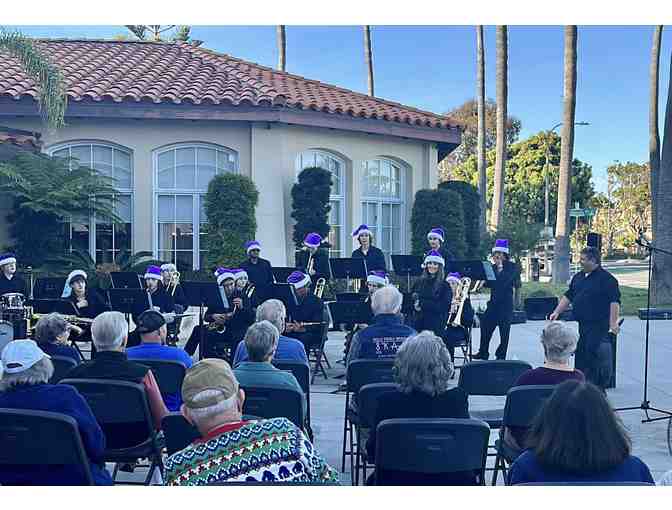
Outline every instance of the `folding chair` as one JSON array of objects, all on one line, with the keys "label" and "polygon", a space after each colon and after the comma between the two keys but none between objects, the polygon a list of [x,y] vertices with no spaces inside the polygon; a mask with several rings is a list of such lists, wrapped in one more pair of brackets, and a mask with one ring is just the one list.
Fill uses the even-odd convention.
[{"label": "folding chair", "polygon": [[305,419],[303,409],[303,393],[297,390],[282,388],[274,388],[255,386],[244,386],[245,396],[245,400],[243,406],[243,413],[256,416],[263,418],[274,418],[283,417],[289,420],[302,430],[304,430]]},{"label": "folding chair", "polygon": [[[148,486],[157,467],[163,475],[163,465],[161,453],[162,446],[158,434],[155,430],[145,390],[143,385],[130,382],[104,379],[65,379],[60,382],[76,388],[89,404],[93,413],[108,439],[108,447],[104,455],[104,461],[116,463],[112,478],[116,480],[119,464],[136,462],[140,459],[148,458],[151,462],[144,484]],[[142,440],[136,443],[133,437],[119,437],[119,434],[113,435],[114,427],[128,426],[142,433]],[[141,485],[134,482],[126,482],[130,485]]]},{"label": "folding chair", "polygon": [[318,373],[321,373],[324,378],[328,380],[328,376],[324,367],[323,361],[330,370],[332,368],[325,352],[325,345],[328,339],[329,326],[331,322],[331,316],[326,303],[323,307],[323,311],[322,320],[323,324],[320,329],[319,339],[319,343],[314,345],[307,345],[306,348],[308,355],[313,354],[314,367],[312,371],[311,384],[313,384]]},{"label": "folding chair", "polygon": [[311,441],[313,441],[313,433],[311,425],[311,411],[310,388],[310,366],[303,362],[297,361],[275,360],[272,363],[275,367],[281,370],[291,372],[296,378],[304,393],[306,401],[306,420],[305,427]]},{"label": "folding chair", "polygon": [[444,419],[395,419],[382,421],[377,428],[375,468],[375,485],[386,485],[395,483],[388,478],[390,471],[431,475],[469,471],[473,471],[478,485],[485,485],[485,468],[490,430],[487,424],[481,420],[467,419]]},{"label": "folding chair", "polygon": [[[346,368],[346,397],[345,401],[342,458],[341,472],[345,472],[345,463],[346,455],[350,457],[350,470],[354,484],[355,468],[355,452],[354,427],[358,426],[357,395],[361,387],[367,384],[393,382],[392,366],[395,360],[359,359],[351,362]],[[349,442],[349,451],[346,446]]]},{"label": "folding chair", "polygon": [[655,484],[644,482],[618,482],[614,481],[610,482],[592,482],[586,481],[584,482],[573,481],[569,482],[529,482],[515,485],[520,487],[525,486],[655,486]]},{"label": "folding chair", "polygon": [[187,369],[185,365],[178,361],[167,360],[147,359],[133,358],[132,361],[149,367],[155,377],[162,395],[171,394],[180,394],[182,385]]},{"label": "folding chair", "polygon": [[66,356],[61,356],[55,355],[51,357],[51,361],[54,367],[54,372],[49,382],[52,384],[58,383],[69,371],[71,369],[78,365],[77,361],[70,357]]},{"label": "folding chair", "polygon": [[[51,466],[65,465],[76,466],[81,473],[81,485],[94,485],[89,462],[82,442],[77,423],[72,417],[57,413],[42,411],[23,410],[0,408],[0,465],[22,465],[28,467],[32,465]],[[27,479],[25,485],[32,485],[31,480]]]},{"label": "folding chair", "polygon": [[[505,405],[501,430],[505,430],[510,427],[529,427],[537,414],[557,386],[551,385],[530,385],[513,387],[508,391]],[[496,485],[499,470],[501,470],[506,484],[507,476],[507,464],[511,465],[523,451],[512,446],[505,441],[501,433],[500,438],[495,441],[495,448],[497,452],[492,481],[492,485]]]}]

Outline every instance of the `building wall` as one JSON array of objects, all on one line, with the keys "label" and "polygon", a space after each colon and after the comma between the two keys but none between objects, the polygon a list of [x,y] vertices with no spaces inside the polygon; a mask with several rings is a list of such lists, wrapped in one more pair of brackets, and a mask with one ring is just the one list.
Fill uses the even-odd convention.
[{"label": "building wall", "polygon": [[[346,170],[345,242],[344,251],[347,255],[354,245],[348,233],[361,222],[360,183],[363,161],[385,156],[406,166],[404,193],[405,204],[403,245],[406,252],[410,249],[409,225],[413,195],[418,189],[437,186],[437,151],[434,144],[376,135],[266,123],[160,120],[116,120],[70,119],[67,127],[54,132],[45,131],[36,119],[6,118],[2,123],[14,128],[41,131],[45,152],[54,146],[73,141],[100,141],[117,144],[131,151],[134,171],[133,245],[135,251],[156,249],[153,189],[153,151],[168,145],[191,142],[212,143],[232,149],[238,153],[240,172],[253,178],[260,192],[260,199],[257,211],[257,237],[262,243],[264,256],[277,266],[293,264],[294,250],[292,239],[291,187],[295,180],[297,155],[305,150],[318,149],[334,154],[345,162]],[[0,247],[9,243],[4,213],[9,201],[0,198]]]}]

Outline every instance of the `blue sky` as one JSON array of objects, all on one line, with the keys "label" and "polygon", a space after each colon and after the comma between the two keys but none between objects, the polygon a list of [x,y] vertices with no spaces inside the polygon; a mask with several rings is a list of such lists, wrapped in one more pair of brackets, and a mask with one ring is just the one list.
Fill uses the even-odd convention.
[{"label": "blue sky", "polygon": [[[606,188],[605,168],[615,160],[645,162],[648,158],[648,79],[652,26],[579,26],[578,42],[577,121],[589,121],[591,126],[577,127],[575,142],[575,156],[593,166],[594,180],[598,190]],[[445,112],[475,95],[475,29],[471,26],[372,26],[376,96],[440,113]],[[562,119],[563,65],[563,28],[559,26],[509,26],[509,113],[522,120],[522,138],[554,125]],[[361,26],[287,26],[287,71],[366,93],[366,72],[363,59],[363,35]],[[191,36],[204,41],[209,48],[272,67],[277,63],[275,26],[194,26]],[[27,35],[43,37],[109,37],[126,32],[122,26],[17,26]],[[489,26],[485,29],[486,47],[486,95],[495,98],[495,27]],[[661,59],[661,130],[672,54],[672,30],[664,31]]]}]

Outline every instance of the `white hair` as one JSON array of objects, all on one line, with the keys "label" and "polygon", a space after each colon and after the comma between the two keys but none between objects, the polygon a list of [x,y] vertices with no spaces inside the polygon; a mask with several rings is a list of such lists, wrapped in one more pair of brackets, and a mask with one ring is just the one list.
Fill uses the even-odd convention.
[{"label": "white hair", "polygon": [[245,335],[244,340],[248,353],[250,361],[263,361],[272,354],[278,343],[279,339],[279,330],[271,322],[264,320],[253,324],[249,327]]},{"label": "white hair", "polygon": [[[184,404],[188,411],[189,415],[196,424],[208,421],[218,415],[230,411],[235,410],[238,400],[238,395],[237,393],[229,398],[221,401],[214,405],[200,408],[192,408],[186,403]],[[216,397],[224,393],[220,390],[216,389],[206,389],[196,394],[192,399],[196,403]]]},{"label": "white hair", "polygon": [[401,309],[403,297],[397,288],[391,285],[387,285],[375,291],[371,299],[371,307],[374,315],[385,314],[397,314]]},{"label": "white hair", "polygon": [[271,322],[280,332],[284,329],[284,322],[286,318],[286,310],[284,304],[279,299],[270,299],[265,301],[257,308],[256,315],[256,322],[260,322],[264,320]]},{"label": "white hair", "polygon": [[54,366],[49,358],[44,357],[29,368],[19,373],[3,373],[0,382],[0,392],[5,391],[19,384],[34,385],[49,382],[54,372]]},{"label": "white hair", "polygon": [[97,316],[94,320],[91,327],[91,333],[94,345],[98,351],[110,351],[119,349],[128,335],[128,325],[124,316],[121,312],[111,311],[107,311]]},{"label": "white hair", "polygon": [[575,351],[578,343],[578,336],[575,330],[566,324],[560,321],[553,321],[546,326],[541,334],[541,342],[544,348],[545,355],[548,361],[555,362],[565,363]]}]

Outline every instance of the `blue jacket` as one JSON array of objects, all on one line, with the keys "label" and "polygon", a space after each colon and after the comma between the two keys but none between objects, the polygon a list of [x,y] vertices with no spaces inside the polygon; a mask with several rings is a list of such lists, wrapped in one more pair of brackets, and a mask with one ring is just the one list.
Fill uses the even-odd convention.
[{"label": "blue jacket", "polygon": [[[308,360],[303,343],[296,339],[280,335],[276,352],[274,356],[274,360],[293,361],[300,361],[308,364]],[[236,349],[233,363],[234,367],[241,363],[249,360],[248,353],[244,342],[240,342]]]},{"label": "blue jacket", "polygon": [[402,319],[399,315],[389,314],[380,314],[375,316],[373,324],[357,333],[354,337],[348,353],[347,362],[348,364],[356,359],[377,359],[394,358],[399,347],[405,339],[417,333],[414,329],[402,323]]},{"label": "blue jacket", "polygon": [[[103,433],[86,401],[72,386],[58,384],[38,384],[36,385],[20,385],[0,393],[0,408],[56,412],[72,417],[77,423],[85,451],[90,461],[90,467],[95,485],[112,485],[112,481],[103,461],[106,441]],[[5,485],[81,485],[83,481],[82,475],[73,466],[13,465],[0,465],[0,484]]]}]

